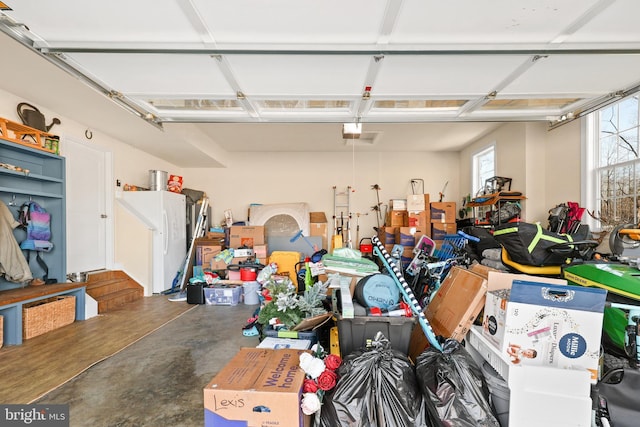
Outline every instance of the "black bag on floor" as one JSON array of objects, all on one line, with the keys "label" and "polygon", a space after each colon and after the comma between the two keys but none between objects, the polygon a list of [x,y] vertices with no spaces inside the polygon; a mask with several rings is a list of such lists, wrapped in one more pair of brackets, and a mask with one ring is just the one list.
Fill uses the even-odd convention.
[{"label": "black bag on floor", "polygon": [[426,427],[421,393],[417,382],[413,365],[407,356],[401,352],[391,348],[391,343],[378,331],[371,348],[357,350],[346,356],[338,372],[339,380],[333,391],[325,395],[320,414],[320,422],[314,425],[328,427]]},{"label": "black bag on floor", "polygon": [[434,427],[500,427],[499,423],[493,413],[489,399],[489,391],[481,369],[475,362],[466,350],[457,340],[449,339],[444,344],[442,352],[430,347],[418,356],[416,362],[416,374],[423,396],[427,412],[429,424]]},{"label": "black bag on floor", "polygon": [[596,387],[599,398],[604,398],[607,406],[611,426],[618,427],[635,427],[639,425],[640,411],[640,398],[637,391],[640,390],[640,370],[626,367],[614,369],[606,373]]},{"label": "black bag on floor", "polygon": [[560,243],[572,242],[574,240],[570,235],[554,233],[544,229],[540,224],[534,224],[521,222],[504,224],[496,227],[494,233],[494,237],[505,249],[513,261],[519,264],[534,266],[547,266],[560,265],[564,264],[568,256],[566,253],[554,253],[548,249]]}]

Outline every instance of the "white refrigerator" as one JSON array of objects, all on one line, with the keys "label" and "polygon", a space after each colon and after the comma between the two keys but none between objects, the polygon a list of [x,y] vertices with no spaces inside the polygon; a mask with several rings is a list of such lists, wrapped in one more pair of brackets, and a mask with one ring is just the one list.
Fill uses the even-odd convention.
[{"label": "white refrigerator", "polygon": [[186,256],[186,200],[184,195],[167,191],[123,191],[120,195],[120,202],[145,224],[152,232],[152,286],[145,286],[145,296],[160,293],[171,288],[177,274],[183,266]]}]

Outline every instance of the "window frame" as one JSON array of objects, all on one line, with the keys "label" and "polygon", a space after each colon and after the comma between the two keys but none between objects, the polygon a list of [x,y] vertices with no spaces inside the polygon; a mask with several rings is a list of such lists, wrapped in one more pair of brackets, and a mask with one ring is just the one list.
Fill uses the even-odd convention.
[{"label": "window frame", "polygon": [[493,155],[493,170],[492,175],[486,178],[490,178],[497,175],[496,148],[496,144],[495,141],[485,146],[472,154],[472,170],[471,181],[472,195],[475,196],[479,195],[484,189],[486,181],[487,180],[480,182],[481,174],[479,169],[480,167],[480,159],[490,153]]},{"label": "window frame", "polygon": [[[581,197],[584,203],[593,214],[599,218],[601,214],[602,186],[600,179],[602,171],[623,167],[632,167],[633,174],[629,183],[635,187],[631,193],[633,197],[633,219],[624,218],[615,221],[620,222],[638,223],[640,216],[639,202],[640,198],[640,186],[638,182],[640,178],[640,155],[635,158],[619,160],[604,165],[600,164],[601,143],[604,139],[601,134],[602,114],[610,108],[615,108],[632,97],[636,97],[636,123],[629,128],[621,129],[616,126],[616,131],[613,135],[617,136],[625,133],[632,129],[636,131],[636,144],[640,143],[638,136],[640,136],[640,93],[639,91],[586,116],[582,128],[582,174],[583,180]],[[582,219],[593,229],[604,229],[612,223],[603,223],[587,213],[587,218]],[[614,201],[613,206],[615,217],[617,217],[617,205],[616,200],[621,200],[626,197],[613,194],[609,199]],[[616,120],[620,120],[620,113],[617,109]]]}]

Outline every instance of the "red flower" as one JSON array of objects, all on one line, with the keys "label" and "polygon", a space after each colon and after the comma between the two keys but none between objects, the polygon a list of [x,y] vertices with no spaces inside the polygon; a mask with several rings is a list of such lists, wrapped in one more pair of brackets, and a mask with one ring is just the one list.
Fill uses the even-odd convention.
[{"label": "red flower", "polygon": [[330,370],[324,370],[317,379],[318,387],[322,390],[327,391],[332,389],[336,385],[337,379],[337,374]]},{"label": "red flower", "polygon": [[334,354],[329,354],[329,356],[328,354],[324,360],[325,364],[325,365],[329,370],[334,371],[341,365],[342,361],[340,357]]},{"label": "red flower", "polygon": [[313,393],[317,392],[318,388],[318,386],[314,380],[308,378],[304,380],[303,387],[303,393]]}]

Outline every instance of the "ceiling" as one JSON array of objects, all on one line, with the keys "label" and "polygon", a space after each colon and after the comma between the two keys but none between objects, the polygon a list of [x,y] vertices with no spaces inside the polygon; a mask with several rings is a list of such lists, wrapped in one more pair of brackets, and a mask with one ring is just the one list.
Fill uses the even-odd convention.
[{"label": "ceiling", "polygon": [[[365,150],[456,150],[490,132],[501,123],[513,121],[544,121],[552,128],[638,90],[640,80],[640,32],[637,28],[640,4],[637,0],[461,0],[451,1],[413,0],[234,0],[151,0],[96,2],[81,1],[49,2],[34,0],[6,0],[0,14],[0,47],[13,55],[41,70],[43,79],[67,78],[63,85],[49,84],[50,95],[32,94],[31,100],[184,167],[223,164],[225,153],[252,151],[350,151],[353,143]],[[342,123],[360,123],[364,132],[358,141],[342,138]],[[20,79],[34,78],[14,69],[12,87],[20,87]],[[175,139],[183,141],[184,153],[175,154]],[[26,98],[29,89],[11,91]],[[70,103],[70,93],[84,102]]]}]

